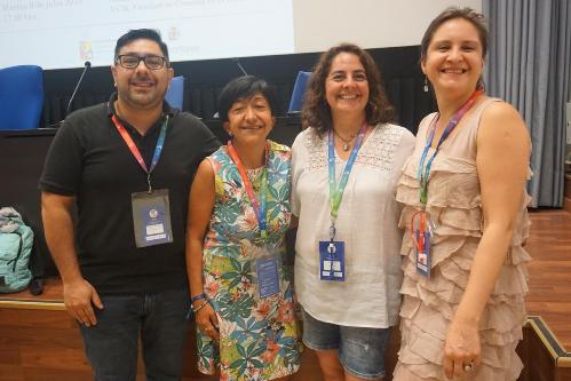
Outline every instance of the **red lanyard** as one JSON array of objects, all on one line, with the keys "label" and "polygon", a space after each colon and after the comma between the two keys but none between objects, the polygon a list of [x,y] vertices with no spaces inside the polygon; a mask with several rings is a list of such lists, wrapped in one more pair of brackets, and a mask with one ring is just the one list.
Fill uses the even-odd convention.
[{"label": "red lanyard", "polygon": [[228,141],[227,148],[228,146],[228,153],[236,166],[241,177],[246,191],[257,218],[262,238],[266,239],[268,237],[266,215],[266,207],[268,188],[268,177],[269,155],[270,148],[268,143],[266,144],[265,155],[265,165],[262,173],[260,195],[260,201],[254,191],[252,183],[247,175],[246,170],[236,150],[233,146],[231,141]]},{"label": "red lanyard", "polygon": [[152,190],[151,183],[151,174],[158,162],[162,152],[164,145],[169,116],[167,115],[163,124],[162,124],[160,133],[153,156],[150,169],[147,166],[138,148],[124,126],[114,114],[112,116],[112,120],[120,135],[128,147],[130,151],[147,175],[148,190],[149,194]]}]

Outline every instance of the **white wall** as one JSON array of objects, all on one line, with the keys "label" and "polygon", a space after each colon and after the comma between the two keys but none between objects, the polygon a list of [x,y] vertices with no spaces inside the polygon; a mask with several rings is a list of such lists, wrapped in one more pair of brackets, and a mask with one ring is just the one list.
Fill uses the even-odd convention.
[{"label": "white wall", "polygon": [[0,0],[0,44],[6,54],[0,55],[0,68],[20,64],[38,64],[46,69],[55,68],[82,67],[85,60],[89,60],[95,66],[108,66],[118,36],[133,28],[148,27],[161,30],[168,45],[173,61],[298,53],[323,51],[340,42],[354,42],[366,48],[374,48],[418,45],[423,32],[433,17],[450,5],[469,6],[481,11],[481,0],[220,0]]},{"label": "white wall", "polygon": [[432,19],[448,6],[470,7],[480,12],[482,8],[482,0],[460,0],[456,1],[448,0],[293,0],[295,42],[296,52],[316,52],[323,51],[341,42],[353,42],[364,48],[372,48],[419,45],[423,34]]}]

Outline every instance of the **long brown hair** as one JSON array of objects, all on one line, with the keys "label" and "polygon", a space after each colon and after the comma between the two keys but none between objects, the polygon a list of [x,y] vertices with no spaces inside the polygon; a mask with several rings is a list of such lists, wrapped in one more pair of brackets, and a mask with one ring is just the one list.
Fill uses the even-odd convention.
[{"label": "long brown hair", "polygon": [[394,109],[389,102],[383,87],[380,71],[374,60],[369,53],[354,44],[344,43],[331,48],[322,54],[311,75],[305,97],[304,104],[302,111],[302,124],[304,128],[311,126],[315,128],[321,136],[325,131],[332,129],[332,120],[330,107],[326,100],[325,91],[325,82],[330,71],[332,62],[337,55],[341,53],[348,53],[356,55],[359,59],[365,70],[369,87],[369,99],[365,110],[367,123],[372,126],[381,123],[385,123],[394,120]]}]

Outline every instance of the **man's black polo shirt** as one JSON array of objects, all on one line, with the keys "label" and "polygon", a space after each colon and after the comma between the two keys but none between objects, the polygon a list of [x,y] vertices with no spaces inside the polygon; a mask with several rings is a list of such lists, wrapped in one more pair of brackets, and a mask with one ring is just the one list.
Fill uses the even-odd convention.
[{"label": "man's black polo shirt", "polygon": [[79,110],[68,117],[54,139],[47,156],[40,182],[41,191],[77,197],[78,215],[76,236],[79,262],[83,276],[102,294],[118,294],[150,292],[187,286],[184,254],[187,211],[190,185],[198,165],[202,159],[218,148],[219,144],[212,132],[192,114],[173,111],[165,104],[163,116],[143,137],[131,126],[123,121],[149,168],[151,160],[165,115],[170,114],[164,147],[159,161],[152,173],[152,184],[154,189],[168,189],[173,236],[172,243],[136,249],[135,244],[131,200],[131,193],[147,190],[146,174],[135,159],[109,117],[113,114],[113,96],[110,102]]}]

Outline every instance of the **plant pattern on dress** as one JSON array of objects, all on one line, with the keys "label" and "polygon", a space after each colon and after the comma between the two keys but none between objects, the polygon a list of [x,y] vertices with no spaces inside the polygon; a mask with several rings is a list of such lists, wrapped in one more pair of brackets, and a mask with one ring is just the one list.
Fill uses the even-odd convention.
[{"label": "plant pattern on dress", "polygon": [[[215,204],[208,231],[205,238],[203,256],[204,291],[214,308],[218,317],[221,342],[216,343],[198,330],[197,334],[199,371],[212,375],[219,366],[221,380],[269,380],[295,373],[299,367],[301,346],[296,318],[290,268],[283,263],[280,267],[280,293],[263,299],[259,298],[254,261],[269,251],[281,258],[285,256],[285,236],[291,217],[289,201],[291,184],[290,150],[286,147],[270,141],[268,173],[269,180],[267,204],[269,238],[265,241],[261,238],[256,215],[245,190],[239,172],[229,156],[225,145],[209,157],[215,173]],[[262,169],[247,170],[250,179],[257,194],[260,188]]]}]

